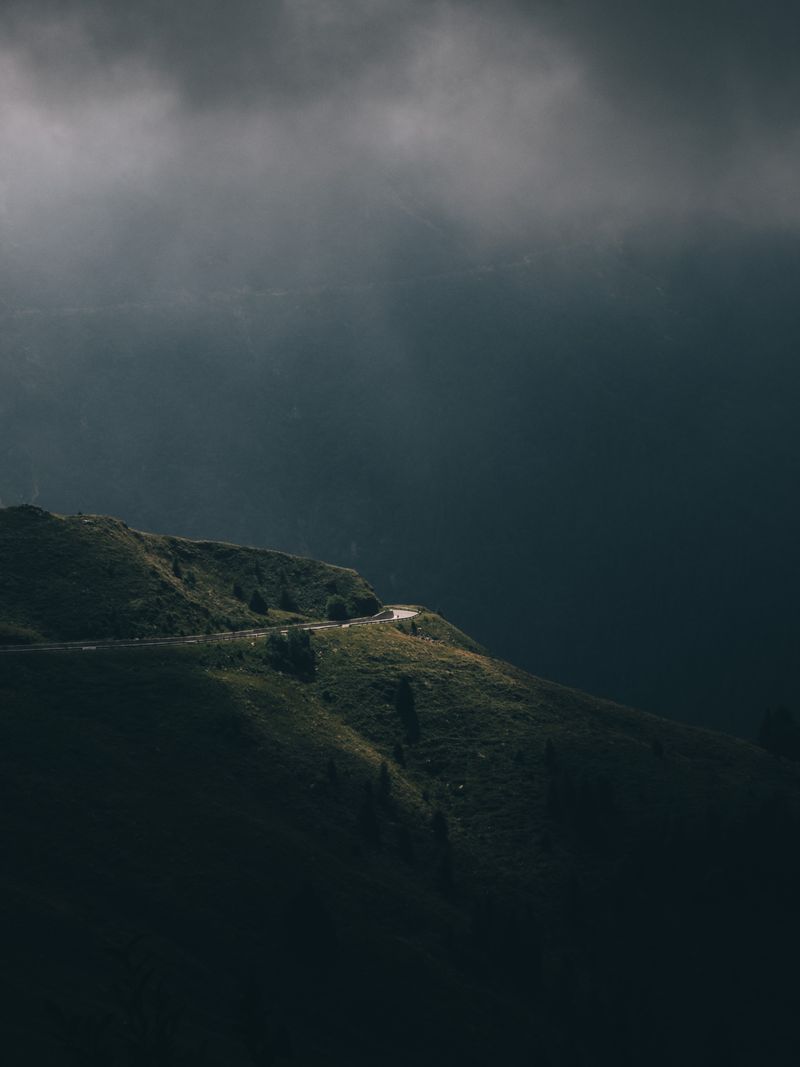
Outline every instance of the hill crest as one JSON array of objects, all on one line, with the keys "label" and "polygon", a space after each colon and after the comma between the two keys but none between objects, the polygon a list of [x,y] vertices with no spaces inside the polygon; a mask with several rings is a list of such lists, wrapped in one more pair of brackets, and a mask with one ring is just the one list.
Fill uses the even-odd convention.
[{"label": "hill crest", "polygon": [[371,586],[353,570],[272,550],[134,531],[120,519],[94,515],[59,516],[28,505],[0,510],[0,643],[180,635],[262,626],[267,618],[276,623],[297,619],[326,619],[331,598],[341,598],[341,611],[352,616],[370,615],[382,607]]}]

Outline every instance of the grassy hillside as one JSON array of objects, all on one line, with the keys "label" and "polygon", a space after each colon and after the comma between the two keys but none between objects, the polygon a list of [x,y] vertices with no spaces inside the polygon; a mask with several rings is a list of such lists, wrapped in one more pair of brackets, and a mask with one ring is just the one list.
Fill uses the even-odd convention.
[{"label": "grassy hillside", "polygon": [[581,1067],[615,1064],[694,1067],[795,1063],[794,1004],[798,930],[798,768],[743,742],[681,726],[542,681],[484,654],[440,617],[425,611],[411,623],[322,631],[312,636],[313,667],[298,674],[275,640],[72,655],[9,656],[0,660],[0,823],[4,845],[0,1005],[5,1062],[60,1064],[368,1065],[389,1064]]},{"label": "grassy hillside", "polygon": [[369,585],[354,571],[278,552],[143,533],[130,529],[121,520],[100,516],[55,516],[35,507],[0,508],[0,644],[51,639],[107,638],[206,632],[262,625],[267,617],[278,623],[293,616],[324,618],[328,599],[334,595],[342,596],[351,615],[371,614],[381,607]]}]

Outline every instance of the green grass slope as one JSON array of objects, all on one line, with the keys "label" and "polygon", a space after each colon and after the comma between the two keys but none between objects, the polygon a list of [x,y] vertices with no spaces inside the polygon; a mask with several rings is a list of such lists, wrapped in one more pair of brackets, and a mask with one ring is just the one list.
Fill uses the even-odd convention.
[{"label": "green grass slope", "polygon": [[778,1067],[796,1062],[795,1001],[797,988],[800,798],[799,768],[746,743],[668,722],[535,678],[484,654],[439,616],[425,612],[411,623],[321,631],[310,638],[315,668],[298,677],[270,641],[58,655],[7,656],[0,660],[0,915],[0,1042],[5,1062],[33,1064],[404,1065],[720,1067],[756,1063]]},{"label": "green grass slope", "polygon": [[381,607],[371,588],[355,571],[272,551],[142,533],[113,518],[98,516],[57,516],[29,506],[0,509],[0,643],[27,643],[45,639],[116,638],[206,632],[263,625],[266,618],[278,623],[294,616],[324,618],[327,600],[334,595],[342,596],[351,615],[371,614]]}]

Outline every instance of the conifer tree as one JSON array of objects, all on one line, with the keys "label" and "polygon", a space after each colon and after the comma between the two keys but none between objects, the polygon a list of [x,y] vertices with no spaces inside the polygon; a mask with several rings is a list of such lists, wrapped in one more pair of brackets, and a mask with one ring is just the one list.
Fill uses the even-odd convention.
[{"label": "conifer tree", "polygon": [[279,606],[281,610],[289,612],[297,612],[297,605],[294,597],[287,586],[283,585],[280,591],[279,598]]},{"label": "conifer tree", "polygon": [[257,589],[253,591],[249,604],[250,610],[257,614],[264,615],[268,614],[268,606],[260,591]]}]

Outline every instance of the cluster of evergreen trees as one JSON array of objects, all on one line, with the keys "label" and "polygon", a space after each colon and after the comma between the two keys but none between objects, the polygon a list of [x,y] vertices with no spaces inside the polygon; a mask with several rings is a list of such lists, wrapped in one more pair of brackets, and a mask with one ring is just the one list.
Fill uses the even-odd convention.
[{"label": "cluster of evergreen trees", "polygon": [[312,678],[316,668],[316,660],[309,631],[299,628],[291,628],[284,634],[270,634],[267,641],[266,652],[268,662],[275,669],[305,680]]}]

